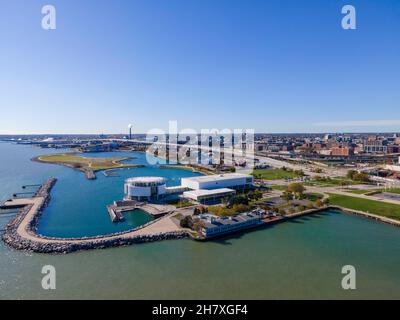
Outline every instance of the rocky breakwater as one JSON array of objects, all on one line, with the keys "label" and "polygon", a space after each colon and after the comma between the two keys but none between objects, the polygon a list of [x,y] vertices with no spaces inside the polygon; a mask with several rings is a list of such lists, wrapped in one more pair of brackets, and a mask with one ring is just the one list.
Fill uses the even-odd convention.
[{"label": "rocky breakwater", "polygon": [[81,250],[100,249],[123,246],[139,243],[151,242],[164,240],[186,238],[189,234],[184,230],[179,230],[151,233],[146,234],[143,229],[149,227],[153,224],[159,222],[162,218],[153,220],[148,223],[131,230],[102,236],[93,237],[71,238],[57,238],[44,236],[37,233],[37,227],[39,220],[44,208],[50,200],[50,191],[56,182],[56,178],[50,178],[41,186],[33,198],[30,199],[33,203],[27,203],[7,226],[2,238],[6,244],[15,249],[41,253],[68,253]]},{"label": "rocky breakwater", "polygon": [[123,235],[119,236],[115,234],[110,235],[106,237],[82,238],[65,239],[51,238],[40,236],[41,239],[46,241],[34,241],[20,237],[17,233],[13,233],[8,239],[4,239],[7,244],[16,249],[21,250],[40,253],[58,253],[65,254],[81,250],[104,249],[108,248],[126,246],[134,244],[167,240],[187,238],[188,236],[187,232],[183,231],[179,231],[175,232],[171,232],[148,235],[136,235],[124,237]]}]

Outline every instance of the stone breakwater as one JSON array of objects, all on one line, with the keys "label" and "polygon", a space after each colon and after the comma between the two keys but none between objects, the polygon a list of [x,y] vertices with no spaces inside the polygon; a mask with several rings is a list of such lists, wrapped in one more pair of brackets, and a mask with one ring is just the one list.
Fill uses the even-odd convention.
[{"label": "stone breakwater", "polygon": [[5,243],[18,250],[22,250],[40,253],[68,253],[81,250],[100,249],[123,246],[134,244],[173,239],[188,238],[188,232],[184,230],[176,230],[167,226],[164,232],[159,232],[157,228],[149,231],[149,233],[143,232],[145,228],[150,228],[155,224],[162,224],[164,219],[169,217],[153,220],[146,224],[129,231],[120,232],[102,236],[74,238],[57,238],[44,236],[37,233],[37,227],[43,210],[50,200],[50,191],[56,182],[56,178],[50,178],[41,186],[33,198],[29,199],[32,202],[23,207],[11,222],[7,225],[6,230],[2,237]]}]

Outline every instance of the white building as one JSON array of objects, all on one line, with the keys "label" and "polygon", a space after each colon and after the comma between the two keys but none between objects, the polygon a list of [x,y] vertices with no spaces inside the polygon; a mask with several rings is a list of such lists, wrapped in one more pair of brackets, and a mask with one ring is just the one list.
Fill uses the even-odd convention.
[{"label": "white building", "polygon": [[232,189],[226,188],[223,188],[219,189],[207,190],[203,189],[193,190],[183,192],[183,198],[195,201],[202,204],[214,204],[220,202],[222,198],[223,199],[235,195],[236,191]]},{"label": "white building", "polygon": [[227,188],[238,190],[248,189],[253,186],[254,180],[253,176],[244,174],[236,173],[231,173],[225,174],[203,176],[184,178],[181,179],[181,183],[182,187],[186,187],[193,190],[205,189],[208,190],[216,189]]},{"label": "white building", "polygon": [[125,200],[131,200],[144,201],[157,200],[161,198],[167,199],[179,195],[183,198],[205,204],[217,203],[222,199],[234,195],[237,191],[241,191],[252,188],[254,180],[253,176],[244,174],[234,173],[217,175],[201,176],[181,179],[181,185],[173,187],[166,187],[166,182],[164,178],[160,177],[138,177],[127,179],[124,186]]},{"label": "white building", "polygon": [[399,163],[396,165],[388,165],[387,164],[386,169],[397,172],[400,172],[400,156],[399,159]]},{"label": "white building", "polygon": [[265,212],[262,210],[253,210],[255,211],[240,214],[230,217],[218,217],[208,214],[204,214],[198,217],[203,222],[203,226],[201,230],[203,237],[208,238],[215,237],[224,234],[231,233],[236,231],[253,227],[257,226],[263,223],[261,221],[262,216]]},{"label": "white building", "polygon": [[158,199],[166,193],[166,183],[164,178],[160,177],[136,177],[134,178],[130,178],[125,181],[124,189],[125,195],[125,199],[132,200],[136,200],[140,201],[145,200]]}]

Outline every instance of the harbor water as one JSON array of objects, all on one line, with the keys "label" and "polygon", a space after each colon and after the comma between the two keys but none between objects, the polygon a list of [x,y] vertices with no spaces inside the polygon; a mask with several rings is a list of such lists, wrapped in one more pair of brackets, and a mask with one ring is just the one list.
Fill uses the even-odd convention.
[{"label": "harbor water", "polygon": [[[347,298],[351,299],[368,298],[400,299],[400,229],[361,217],[330,210],[318,214],[204,243],[197,242],[187,239],[158,242],[111,249],[86,251],[65,255],[36,254],[16,251],[0,242],[0,299],[58,299],[67,298],[106,299],[236,299]],[[154,165],[138,168],[118,170],[117,176],[107,177],[102,173],[97,174],[98,179],[91,181],[86,179],[82,173],[61,166],[31,162],[31,158],[37,155],[62,151],[5,143],[0,143],[1,164],[0,169],[0,200],[9,199],[14,193],[23,192],[21,186],[40,183],[50,176],[56,177],[58,181],[51,194],[52,198],[42,217],[39,227],[40,234],[59,237],[76,237],[103,234],[129,229],[147,222],[150,218],[143,212],[131,212],[124,223],[113,225],[104,206],[123,197],[123,180],[128,177],[148,175],[166,177],[168,185],[177,185],[181,177],[197,175],[191,171],[168,168],[164,169]],[[43,290],[41,286],[42,275],[41,270],[44,265],[52,265],[56,268],[57,282],[56,290]],[[357,272],[357,290],[343,290],[341,286],[343,275],[341,271],[344,265],[353,265]],[[130,163],[146,164],[146,155],[142,153],[118,153],[89,154],[89,156],[129,155],[135,157]],[[9,215],[0,216],[0,230],[4,228],[9,219]]]}]

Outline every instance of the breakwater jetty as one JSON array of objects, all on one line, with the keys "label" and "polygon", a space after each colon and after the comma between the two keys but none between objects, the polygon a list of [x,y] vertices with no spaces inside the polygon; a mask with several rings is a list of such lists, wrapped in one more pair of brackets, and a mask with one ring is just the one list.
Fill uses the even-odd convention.
[{"label": "breakwater jetty", "polygon": [[41,186],[32,198],[19,198],[6,201],[3,206],[7,208],[20,208],[20,210],[7,226],[2,237],[3,241],[12,248],[41,253],[67,253],[80,250],[99,249],[129,245],[136,243],[140,243],[172,239],[176,239],[188,237],[187,230],[183,230],[174,223],[170,214],[128,231],[94,237],[70,238],[57,238],[44,236],[37,233],[37,227],[41,215],[44,209],[50,200],[50,191],[56,182],[56,178],[50,178]]}]

